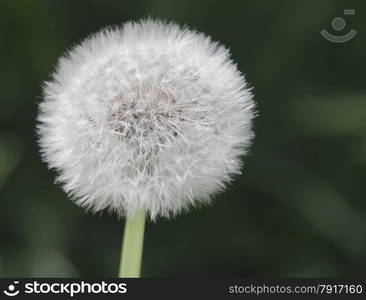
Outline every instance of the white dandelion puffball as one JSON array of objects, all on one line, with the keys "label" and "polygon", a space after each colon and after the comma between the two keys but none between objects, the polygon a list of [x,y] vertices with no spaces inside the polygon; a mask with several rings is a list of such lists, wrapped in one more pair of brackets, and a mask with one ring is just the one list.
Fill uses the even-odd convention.
[{"label": "white dandelion puffball", "polygon": [[140,210],[145,210],[152,220],[159,216],[171,216],[192,206],[208,203],[214,194],[222,190],[241,169],[241,160],[251,142],[253,135],[251,128],[254,111],[254,104],[251,93],[243,76],[232,61],[228,50],[205,35],[171,23],[149,20],[129,22],[118,28],[108,28],[90,36],[60,59],[52,78],[44,87],[44,100],[40,105],[38,132],[42,157],[58,174],[57,181],[77,204],[96,213],[106,209],[120,216],[131,216]]}]

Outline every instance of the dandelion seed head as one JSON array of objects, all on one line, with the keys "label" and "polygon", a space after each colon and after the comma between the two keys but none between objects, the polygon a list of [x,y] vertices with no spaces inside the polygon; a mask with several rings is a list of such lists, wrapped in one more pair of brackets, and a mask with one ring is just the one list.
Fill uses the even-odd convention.
[{"label": "dandelion seed head", "polygon": [[60,59],[52,78],[44,87],[44,100],[40,105],[38,132],[42,157],[52,169],[57,171],[57,181],[77,204],[94,212],[109,210],[120,216],[130,216],[142,209],[147,211],[151,218],[174,215],[192,206],[209,203],[213,195],[222,190],[241,169],[241,158],[247,151],[253,136],[251,126],[254,113],[254,104],[251,93],[243,76],[230,58],[228,50],[205,35],[174,24],[151,20],[146,20],[135,23],[129,22],[118,28],[108,28],[90,36]]}]

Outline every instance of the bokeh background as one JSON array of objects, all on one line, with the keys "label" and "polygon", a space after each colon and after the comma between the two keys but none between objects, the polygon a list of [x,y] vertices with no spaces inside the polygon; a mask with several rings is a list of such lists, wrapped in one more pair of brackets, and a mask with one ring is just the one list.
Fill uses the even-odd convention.
[{"label": "bokeh background", "polygon": [[[171,221],[161,220],[147,225],[142,275],[149,277],[178,276],[297,276],[366,276],[366,31],[366,1],[296,1],[202,1],[192,0],[106,1],[78,0],[40,1],[0,0],[0,247],[0,276],[64,276],[113,277],[117,274],[124,223],[113,216],[94,216],[75,206],[53,181],[55,176],[40,160],[35,131],[37,107],[42,98],[41,87],[43,81],[48,79],[59,56],[88,34],[104,26],[149,16],[176,21],[206,33],[230,47],[233,58],[254,88],[259,114],[255,122],[256,139],[245,162],[244,171],[224,194],[218,195],[213,206],[182,215]],[[338,44],[327,41],[319,33],[323,28],[336,35],[342,35],[353,29],[359,32],[356,37],[345,43]],[[346,20],[346,28],[338,33],[331,28],[331,20],[338,15]],[[344,8],[354,8],[355,16],[343,16]]]}]

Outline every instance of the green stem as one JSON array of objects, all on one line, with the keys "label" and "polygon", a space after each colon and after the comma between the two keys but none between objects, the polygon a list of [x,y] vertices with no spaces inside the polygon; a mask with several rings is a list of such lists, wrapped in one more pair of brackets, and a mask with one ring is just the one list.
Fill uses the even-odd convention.
[{"label": "green stem", "polygon": [[140,211],[132,217],[126,218],[123,241],[121,257],[119,273],[119,277],[123,277],[136,278],[140,277],[142,255],[143,249],[144,230],[145,224],[145,211]]}]

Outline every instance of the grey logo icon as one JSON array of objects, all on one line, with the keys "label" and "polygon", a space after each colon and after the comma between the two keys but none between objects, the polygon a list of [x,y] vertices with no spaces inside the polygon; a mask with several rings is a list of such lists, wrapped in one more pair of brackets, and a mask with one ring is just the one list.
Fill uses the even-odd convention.
[{"label": "grey logo icon", "polygon": [[8,288],[8,290],[5,290],[3,291],[5,295],[10,296],[10,297],[15,296],[19,294],[19,290],[16,290],[14,285],[19,283],[19,281],[14,281],[14,283],[9,285]]},{"label": "grey logo icon", "polygon": [[[352,29],[348,33],[341,35],[334,35],[330,33],[325,29],[322,29],[320,33],[324,38],[331,42],[338,43],[343,43],[348,41],[352,39],[357,33],[358,32]],[[346,25],[346,21],[341,17],[334,17],[331,23],[332,28],[336,31],[340,32],[344,29]],[[353,9],[345,9],[344,11],[344,15],[355,15],[355,10]]]}]

